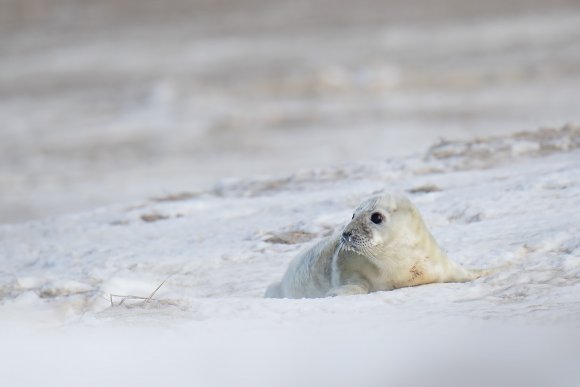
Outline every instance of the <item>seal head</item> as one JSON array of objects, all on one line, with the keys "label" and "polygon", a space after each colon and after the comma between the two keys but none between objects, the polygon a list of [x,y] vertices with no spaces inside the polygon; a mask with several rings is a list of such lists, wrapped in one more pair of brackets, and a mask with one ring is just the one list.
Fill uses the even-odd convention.
[{"label": "seal head", "polygon": [[408,226],[403,223],[414,217],[405,216],[409,211],[414,212],[414,207],[408,199],[402,195],[394,194],[387,194],[385,195],[372,197],[364,201],[354,212],[351,220],[345,227],[342,233],[340,243],[340,248],[349,251],[353,251],[366,256],[376,257],[380,256],[384,246],[389,244],[401,233],[397,232],[403,227]]}]

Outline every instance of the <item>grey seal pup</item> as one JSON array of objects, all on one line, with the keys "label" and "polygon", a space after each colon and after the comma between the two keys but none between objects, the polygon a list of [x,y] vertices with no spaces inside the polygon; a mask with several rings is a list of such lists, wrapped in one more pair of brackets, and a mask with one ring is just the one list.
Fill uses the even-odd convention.
[{"label": "grey seal pup", "polygon": [[270,298],[314,298],[334,296],[363,294],[431,283],[458,282],[467,282],[486,274],[486,270],[469,270],[450,260],[446,254],[439,246],[427,228],[418,210],[406,196],[399,194],[386,194],[368,199],[361,203],[354,213],[351,221],[332,235],[321,240],[295,257],[289,266],[281,281],[270,285],[264,296]]}]

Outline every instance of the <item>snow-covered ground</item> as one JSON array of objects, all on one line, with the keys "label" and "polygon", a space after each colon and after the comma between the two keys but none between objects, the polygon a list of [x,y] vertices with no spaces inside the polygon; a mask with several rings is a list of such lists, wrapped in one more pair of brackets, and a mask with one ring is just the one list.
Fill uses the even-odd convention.
[{"label": "snow-covered ground", "polygon": [[[182,193],[70,215],[0,227],[0,377],[3,385],[72,385],[307,386],[343,385],[372,386],[396,385],[499,386],[576,386],[580,383],[578,325],[580,314],[580,127],[569,127],[475,140],[436,143],[424,155],[354,163],[269,177],[220,181],[213,189]],[[499,273],[466,284],[435,284],[358,296],[308,300],[274,300],[261,298],[267,284],[281,277],[290,259],[303,248],[349,219],[353,208],[365,197],[385,190],[406,192],[421,210],[430,229],[452,259],[468,267],[503,267]],[[148,297],[163,283],[150,301],[123,296]]]},{"label": "snow-covered ground", "polygon": [[[462,386],[579,386],[580,248],[580,129],[576,126],[540,131],[535,129],[580,121],[580,9],[577,0],[435,0],[418,3],[404,0],[296,0],[289,2],[265,0],[98,0],[0,0],[0,224],[0,386]],[[420,208],[437,239],[453,259],[469,267],[502,267],[498,273],[467,284],[436,284],[354,297],[308,300],[263,300],[265,287],[281,276],[296,253],[349,219],[353,208],[365,197],[385,190],[405,191]]]},{"label": "snow-covered ground", "polygon": [[302,0],[284,1],[262,0],[89,0],[5,0],[0,2],[0,223],[12,223],[208,186],[226,176],[244,177],[330,166],[342,161],[371,160],[420,153],[439,138],[466,139],[580,122],[580,3],[576,0],[432,0],[420,2],[401,0]]}]

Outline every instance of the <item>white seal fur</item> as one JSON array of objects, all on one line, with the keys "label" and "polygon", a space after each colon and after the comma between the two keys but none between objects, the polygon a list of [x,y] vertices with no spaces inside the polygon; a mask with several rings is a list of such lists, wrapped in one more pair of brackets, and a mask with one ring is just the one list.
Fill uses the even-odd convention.
[{"label": "white seal fur", "polygon": [[426,226],[419,212],[409,199],[399,194],[386,194],[366,200],[356,209],[352,221],[339,231],[323,239],[297,256],[290,264],[282,280],[271,285],[267,290],[265,296],[271,298],[314,298],[330,296],[362,294],[430,283],[453,282],[467,282],[487,273],[482,270],[467,270],[449,259],[438,245]]}]

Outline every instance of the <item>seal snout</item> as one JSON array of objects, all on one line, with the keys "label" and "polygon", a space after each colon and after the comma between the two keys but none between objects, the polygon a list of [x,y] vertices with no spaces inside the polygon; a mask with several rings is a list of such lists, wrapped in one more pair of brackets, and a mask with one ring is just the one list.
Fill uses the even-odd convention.
[{"label": "seal snout", "polygon": [[342,234],[341,240],[344,246],[350,249],[356,249],[360,247],[365,242],[364,238],[360,236],[357,232],[352,230],[347,230],[349,231],[344,231]]},{"label": "seal snout", "polygon": [[352,231],[346,231],[342,233],[342,238],[344,242],[350,243],[352,241],[353,237]]}]

